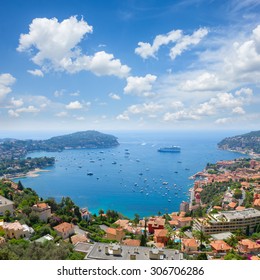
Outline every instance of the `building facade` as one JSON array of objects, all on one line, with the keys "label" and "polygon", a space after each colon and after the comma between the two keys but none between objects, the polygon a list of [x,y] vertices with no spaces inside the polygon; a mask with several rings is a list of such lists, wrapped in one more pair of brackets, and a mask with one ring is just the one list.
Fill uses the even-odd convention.
[{"label": "building facade", "polygon": [[6,211],[8,211],[12,214],[10,215],[13,216],[14,207],[12,206],[14,205],[13,201],[9,200],[2,196],[0,196],[0,216],[4,216]]},{"label": "building facade", "polygon": [[229,232],[227,231],[233,232],[237,230],[241,230],[245,233],[248,229],[250,233],[253,232],[255,227],[260,223],[260,211],[256,209],[252,208],[248,208],[243,210],[237,211],[236,210],[230,211],[223,211],[217,214],[211,215],[213,214],[208,214],[207,218],[194,219],[193,224],[193,229],[196,230],[202,231],[207,234],[211,234],[223,232]]},{"label": "building facade", "polygon": [[49,220],[47,219],[51,217],[51,207],[46,203],[38,203],[32,206],[32,212],[38,216],[41,221],[47,222]]}]

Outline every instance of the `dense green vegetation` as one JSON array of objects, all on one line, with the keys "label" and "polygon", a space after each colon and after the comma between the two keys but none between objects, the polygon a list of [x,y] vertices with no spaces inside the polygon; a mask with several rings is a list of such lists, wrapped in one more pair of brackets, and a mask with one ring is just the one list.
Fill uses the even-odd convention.
[{"label": "dense green vegetation", "polygon": [[220,142],[218,143],[218,147],[223,149],[240,150],[246,152],[250,151],[250,150],[256,153],[260,154],[260,131],[254,131],[249,133],[232,137],[229,137],[224,139]]},{"label": "dense green vegetation", "polygon": [[37,168],[46,168],[46,167],[54,165],[55,161],[55,157],[49,157],[31,158],[29,157],[25,159],[1,160],[0,164],[0,176],[6,175],[25,174],[28,172]]},{"label": "dense green vegetation", "polygon": [[21,239],[17,240],[14,239],[9,242],[0,246],[0,260],[62,260],[77,259],[79,260],[84,258],[84,254],[81,254],[73,251],[73,247],[71,243],[60,242],[58,247],[54,242],[48,241],[50,242],[40,243],[32,242],[25,240]]}]

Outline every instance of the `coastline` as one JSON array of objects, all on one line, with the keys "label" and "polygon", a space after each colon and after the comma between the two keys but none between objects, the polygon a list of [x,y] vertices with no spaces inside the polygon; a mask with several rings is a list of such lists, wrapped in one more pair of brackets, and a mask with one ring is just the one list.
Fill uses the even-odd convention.
[{"label": "coastline", "polygon": [[248,151],[233,149],[226,149],[219,147],[220,150],[224,150],[226,151],[239,153],[250,156],[251,157],[255,159],[258,158],[260,158],[260,154],[254,153],[256,152]]},{"label": "coastline", "polygon": [[23,173],[12,176],[7,176],[7,178],[11,180],[16,179],[24,178],[28,177],[35,178],[33,177],[38,177],[40,172],[50,172],[50,170],[43,169],[37,168],[35,169],[30,171],[26,173]]}]

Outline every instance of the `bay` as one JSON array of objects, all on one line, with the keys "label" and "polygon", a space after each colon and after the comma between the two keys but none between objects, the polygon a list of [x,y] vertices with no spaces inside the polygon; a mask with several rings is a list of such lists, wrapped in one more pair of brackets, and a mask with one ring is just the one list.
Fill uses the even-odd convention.
[{"label": "bay", "polygon": [[[24,186],[32,188],[43,198],[54,197],[58,202],[63,197],[69,196],[79,207],[86,207],[93,213],[98,213],[99,209],[107,210],[112,209],[117,211],[130,218],[136,213],[143,217],[155,215],[159,212],[168,213],[179,211],[180,202],[189,200],[189,190],[193,184],[189,177],[199,171],[203,170],[208,162],[213,163],[219,160],[227,160],[246,156],[241,154],[217,149],[217,143],[226,136],[228,132],[180,132],[176,133],[172,132],[115,132],[114,135],[118,137],[120,145],[114,148],[104,149],[89,149],[67,150],[60,152],[38,152],[27,155],[31,157],[48,156],[54,156],[56,160],[55,166],[48,168],[48,172],[43,172],[37,177],[19,178]],[[161,153],[157,151],[159,147],[177,145],[181,147],[181,153]]]}]

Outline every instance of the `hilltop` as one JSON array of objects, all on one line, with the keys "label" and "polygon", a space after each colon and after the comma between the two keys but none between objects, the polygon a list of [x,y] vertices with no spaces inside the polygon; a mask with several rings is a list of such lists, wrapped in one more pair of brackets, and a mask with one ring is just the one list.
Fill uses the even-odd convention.
[{"label": "hilltop", "polygon": [[249,154],[260,154],[260,130],[258,131],[252,131],[252,132],[241,135],[230,137],[228,137],[224,139],[220,142],[218,143],[218,147],[225,150],[229,150],[246,153]]}]

